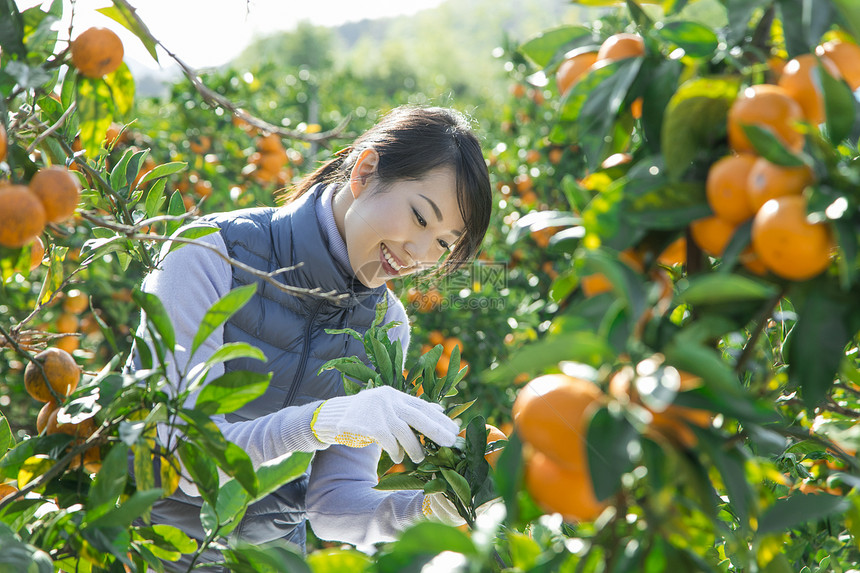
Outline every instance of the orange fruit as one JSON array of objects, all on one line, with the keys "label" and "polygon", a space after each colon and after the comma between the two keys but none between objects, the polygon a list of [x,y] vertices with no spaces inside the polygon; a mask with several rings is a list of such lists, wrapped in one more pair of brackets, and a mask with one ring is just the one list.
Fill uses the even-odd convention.
[{"label": "orange fruit", "polygon": [[447,374],[450,362],[450,356],[447,354],[442,354],[436,363],[435,370],[438,376],[444,376]]},{"label": "orange fruit", "polygon": [[442,332],[438,330],[434,330],[429,333],[428,337],[428,341],[430,345],[435,346],[441,344],[445,341],[445,337]]},{"label": "orange fruit", "polygon": [[59,407],[57,402],[52,399],[45,403],[38,413],[36,421],[36,426],[37,432],[41,434],[43,430],[47,427],[48,421],[50,417]]},{"label": "orange fruit", "polygon": [[48,348],[35,355],[34,359],[43,365],[45,376],[34,362],[28,363],[25,369],[24,378],[26,391],[35,399],[42,402],[48,402],[55,398],[48,386],[62,399],[75,390],[79,381],[81,372],[80,368],[69,353],[57,348]]},{"label": "orange fruit", "polygon": [[676,264],[686,264],[686,259],[687,243],[686,238],[682,236],[671,243],[658,255],[657,260],[658,263],[666,266],[672,266]]},{"label": "orange fruit", "polygon": [[783,88],[800,106],[806,119],[813,125],[817,125],[825,121],[825,113],[823,95],[818,85],[813,73],[820,63],[830,75],[838,79],[842,77],[834,63],[826,58],[818,58],[812,54],[803,54],[787,62],[778,81],[777,85]]},{"label": "orange fruit", "polygon": [[0,503],[8,497],[20,491],[15,487],[9,484],[5,483],[0,483]]},{"label": "orange fruit", "polygon": [[263,153],[270,152],[278,152],[284,150],[281,137],[275,133],[259,137],[257,148]]},{"label": "orange fruit", "polygon": [[635,119],[641,119],[643,112],[643,100],[641,97],[637,97],[632,103],[630,108],[632,117]]},{"label": "orange fruit", "polygon": [[32,178],[29,185],[31,192],[39,198],[44,206],[47,222],[60,222],[72,216],[77,206],[80,192],[80,184],[76,176],[63,167],[55,166],[39,170]]},{"label": "orange fruit", "polygon": [[447,337],[443,342],[443,353],[447,355],[451,355],[455,347],[459,347],[462,354],[463,343],[456,337]]},{"label": "orange fruit", "polygon": [[30,264],[29,269],[31,272],[41,265],[45,252],[45,247],[43,242],[40,237],[37,236],[32,243],[30,247]]},{"label": "orange fruit", "polygon": [[[494,442],[508,439],[508,436],[502,430],[490,424],[486,424],[485,427],[487,434],[486,443],[489,448]],[[485,459],[494,470],[497,462],[504,448],[502,447],[492,447],[494,448],[485,454]],[[464,429],[458,434],[461,438],[466,436],[466,429]]]},{"label": "orange fruit", "polygon": [[55,408],[48,416],[45,431],[47,435],[61,433],[73,436],[77,438],[86,439],[96,430],[93,418],[88,418],[78,423],[59,423],[57,419],[59,408]]},{"label": "orange fruit", "polygon": [[201,179],[200,179],[194,183],[193,189],[196,194],[201,197],[207,197],[211,195],[213,191],[213,187],[210,181]]},{"label": "orange fruit", "polygon": [[706,186],[706,191],[708,203],[715,214],[730,223],[738,224],[752,217],[755,212],[750,205],[747,195],[747,184],[749,177],[749,173],[756,159],[752,154],[727,155],[712,164],[707,175]]},{"label": "orange fruit", "polygon": [[558,463],[568,467],[576,467],[584,465],[586,458],[586,432],[591,416],[604,396],[593,382],[561,374],[549,374],[535,378],[519,390],[512,411],[514,424],[523,440]]},{"label": "orange fruit", "polygon": [[802,195],[789,195],[770,200],[763,205],[754,218],[752,228],[752,244],[755,252],[767,268],[780,277],[796,281],[806,280],[818,275],[829,266],[834,245],[828,226],[822,222],[810,223],[807,219],[807,201]]},{"label": "orange fruit", "polygon": [[201,155],[206,153],[211,147],[211,138],[207,136],[203,135],[196,139],[189,140],[189,146],[191,151],[196,154]]},{"label": "orange fruit", "polygon": [[69,464],[68,469],[74,471],[83,465],[84,469],[89,473],[97,473],[101,468],[101,457],[99,447],[94,446],[84,451],[84,453],[74,457]]},{"label": "orange fruit", "polygon": [[582,277],[580,283],[583,293],[587,299],[612,290],[612,284],[604,274],[599,272]]},{"label": "orange fruit", "polygon": [[8,146],[7,135],[5,127],[2,122],[0,125],[0,161],[4,161],[6,157],[7,153]]},{"label": "orange fruit", "polygon": [[71,56],[73,65],[82,75],[92,78],[100,78],[105,75],[113,72],[120,67],[124,55],[122,42],[118,36],[111,30],[99,27],[93,27],[86,30],[71,43]]},{"label": "orange fruit", "polygon": [[560,147],[555,147],[550,150],[548,154],[548,158],[551,164],[556,165],[560,163],[562,159],[563,155],[563,151]]},{"label": "orange fruit", "polygon": [[762,157],[755,161],[749,173],[747,184],[747,197],[753,211],[757,212],[765,202],[776,197],[788,195],[799,195],[807,185],[813,182],[813,174],[811,169],[805,165],[798,167],[787,167],[775,165]]},{"label": "orange fruit", "polygon": [[721,257],[726,247],[735,231],[736,226],[716,216],[712,216],[693,221],[690,225],[691,236],[696,244],[707,254],[714,257]]},{"label": "orange fruit", "polygon": [[598,61],[611,60],[616,60],[634,57],[638,57],[644,55],[645,50],[643,38],[637,34],[625,33],[617,33],[606,39],[601,45],[596,56]]},{"label": "orange fruit", "polygon": [[89,300],[87,295],[79,290],[74,289],[69,291],[63,301],[62,307],[65,312],[75,314],[81,314],[89,308]]},{"label": "orange fruit", "polygon": [[27,187],[20,185],[10,185],[0,187],[0,245],[12,248],[22,247],[37,237],[43,230],[46,223],[45,209],[37,196],[30,192]]},{"label": "orange fruit", "polygon": [[65,336],[58,339],[54,342],[55,347],[64,351],[70,354],[72,353],[80,347],[80,341],[79,337],[75,336]]},{"label": "orange fruit", "polygon": [[829,41],[816,47],[815,53],[820,57],[829,59],[835,66],[838,70],[840,74],[852,90],[856,90],[860,85],[860,46],[851,42]]},{"label": "orange fruit", "polygon": [[782,88],[776,85],[760,84],[745,88],[740,95],[731,106],[728,115],[728,136],[730,146],[737,152],[754,152],[753,147],[742,128],[743,125],[756,125],[770,131],[786,146],[791,150],[797,151],[803,147],[804,139],[796,124],[803,120],[803,111],[799,104]]},{"label": "orange fruit", "polygon": [[122,128],[121,124],[114,122],[109,125],[106,131],[104,142],[105,147],[108,147],[114,144],[119,136]]},{"label": "orange fruit", "polygon": [[79,320],[77,316],[70,313],[65,312],[59,316],[56,322],[56,328],[58,333],[76,333],[79,325]]},{"label": "orange fruit", "polygon": [[597,60],[597,52],[582,52],[564,60],[557,70],[555,77],[559,93],[563,96],[566,95]]},{"label": "orange fruit", "polygon": [[598,517],[606,505],[596,499],[590,475],[584,465],[569,467],[559,465],[548,456],[538,451],[532,451],[527,456],[525,466],[525,487],[537,504],[545,510],[561,514],[567,521],[591,521]]}]

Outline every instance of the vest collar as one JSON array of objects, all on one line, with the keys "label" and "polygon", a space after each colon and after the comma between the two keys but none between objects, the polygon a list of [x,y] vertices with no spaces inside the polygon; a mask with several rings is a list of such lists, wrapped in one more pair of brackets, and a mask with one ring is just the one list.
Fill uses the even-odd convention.
[{"label": "vest collar", "polygon": [[[365,287],[352,273],[346,274],[332,255],[316,212],[317,195],[325,190],[321,185],[317,185],[300,197],[276,211],[273,215],[271,229],[275,257],[279,268],[289,266],[292,260],[304,263],[294,270],[283,274],[284,282],[307,288],[319,288],[324,292],[332,291],[351,295],[331,303],[340,307],[351,307],[364,302],[366,298],[372,295],[380,295],[385,289],[385,285],[375,288]],[[282,251],[288,245],[292,246],[292,254]],[[292,233],[292,241],[283,234]]]}]

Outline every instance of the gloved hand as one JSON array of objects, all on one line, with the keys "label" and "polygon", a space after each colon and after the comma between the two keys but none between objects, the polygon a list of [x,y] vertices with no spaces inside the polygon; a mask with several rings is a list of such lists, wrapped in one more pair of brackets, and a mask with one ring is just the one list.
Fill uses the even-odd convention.
[{"label": "gloved hand", "polygon": [[317,409],[311,422],[311,429],[318,440],[324,443],[345,445],[351,447],[363,447],[378,442],[396,464],[403,460],[404,452],[416,463],[424,459],[423,450],[412,428],[442,446],[453,446],[459,429],[458,425],[444,414],[441,405],[428,402],[390,387],[383,386],[359,392],[354,395],[334,398],[326,401]]},{"label": "gloved hand", "polygon": [[422,512],[428,519],[452,526],[460,526],[465,524],[466,522],[459,514],[453,503],[441,492],[438,492],[425,495],[422,505]]}]

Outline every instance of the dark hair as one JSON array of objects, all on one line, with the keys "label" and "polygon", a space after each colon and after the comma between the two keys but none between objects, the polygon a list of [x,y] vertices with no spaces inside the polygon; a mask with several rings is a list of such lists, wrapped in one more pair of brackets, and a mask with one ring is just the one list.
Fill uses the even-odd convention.
[{"label": "dark hair", "polygon": [[363,149],[374,148],[380,157],[375,175],[383,188],[399,180],[418,180],[437,167],[451,167],[455,171],[457,200],[465,225],[465,231],[443,264],[444,272],[451,272],[471,260],[477,252],[488,228],[492,203],[492,196],[488,170],[478,141],[464,115],[451,108],[403,106],[394,109],[383,117],[378,123],[297,184],[285,198],[289,202],[305,193],[318,183],[324,184],[348,181],[353,166]]}]

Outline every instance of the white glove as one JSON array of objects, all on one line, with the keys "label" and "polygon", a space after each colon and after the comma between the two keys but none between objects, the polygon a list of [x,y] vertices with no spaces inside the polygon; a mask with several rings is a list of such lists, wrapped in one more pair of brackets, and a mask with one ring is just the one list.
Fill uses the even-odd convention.
[{"label": "white glove", "polygon": [[457,527],[466,524],[466,521],[461,517],[453,503],[441,492],[438,492],[425,495],[422,505],[422,512],[428,519],[448,525]]},{"label": "white glove", "polygon": [[324,402],[316,411],[311,422],[311,430],[320,442],[331,444],[338,444],[359,448],[378,442],[396,464],[403,460],[404,452],[416,463],[424,459],[423,450],[412,428],[442,446],[452,446],[457,436],[458,425],[444,414],[442,406],[407,394],[387,386],[360,391],[354,395],[334,398]]}]

